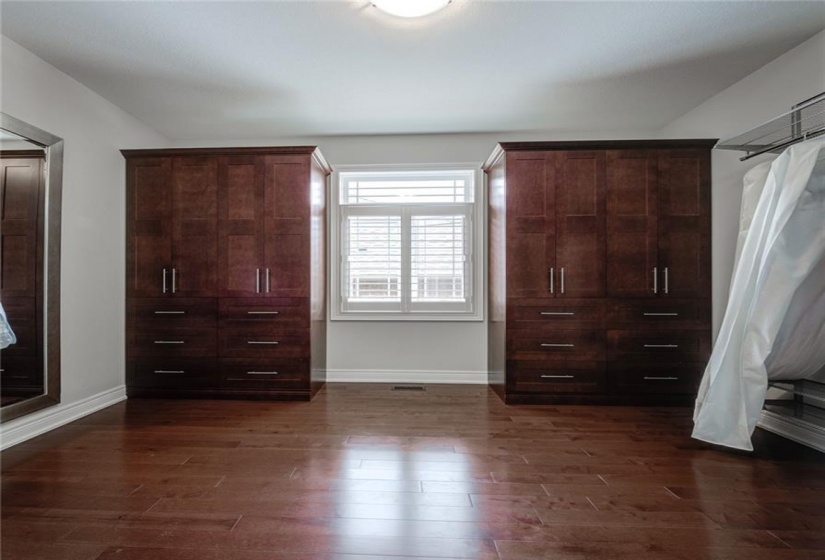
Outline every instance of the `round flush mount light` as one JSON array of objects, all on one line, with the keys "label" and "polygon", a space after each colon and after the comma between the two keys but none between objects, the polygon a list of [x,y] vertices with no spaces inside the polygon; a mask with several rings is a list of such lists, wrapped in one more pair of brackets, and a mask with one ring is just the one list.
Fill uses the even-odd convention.
[{"label": "round flush mount light", "polygon": [[425,16],[433,13],[445,7],[452,0],[372,0],[373,5],[383,11],[390,14],[401,17],[412,18]]}]

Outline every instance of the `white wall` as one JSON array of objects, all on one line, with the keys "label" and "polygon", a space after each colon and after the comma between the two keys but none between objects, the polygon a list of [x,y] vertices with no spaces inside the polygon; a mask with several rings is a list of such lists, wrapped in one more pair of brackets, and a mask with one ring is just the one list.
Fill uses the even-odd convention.
[{"label": "white wall", "polygon": [[0,432],[5,446],[32,426],[48,426],[51,418],[64,418],[90,404],[88,399],[104,395],[122,395],[124,382],[125,220],[125,165],[119,150],[124,148],[166,146],[167,140],[90,90],[5,37],[0,37],[0,110],[64,139],[64,171],[62,225],[61,332],[62,392],[60,405],[5,424]]},{"label": "white wall", "polygon": [[[727,138],[754,127],[790,110],[794,104],[825,91],[825,31],[823,31],[700,105],[662,129],[662,137],[710,137]],[[741,152],[714,150],[712,164],[713,250],[713,310],[714,336],[718,332],[727,301],[738,229],[738,214],[741,201],[742,179],[747,170],[760,162],[773,157],[768,155],[740,162]]]}]

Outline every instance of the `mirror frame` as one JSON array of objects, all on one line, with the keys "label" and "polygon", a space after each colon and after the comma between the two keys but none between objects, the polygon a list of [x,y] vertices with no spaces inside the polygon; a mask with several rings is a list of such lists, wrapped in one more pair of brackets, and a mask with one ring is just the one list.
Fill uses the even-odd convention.
[{"label": "mirror frame", "polygon": [[63,139],[40,129],[7,114],[0,112],[0,129],[13,133],[46,150],[46,196],[45,213],[47,226],[45,230],[45,279],[42,285],[45,289],[46,314],[44,322],[45,353],[43,362],[45,367],[44,394],[0,408],[0,422],[6,422],[60,403],[61,396],[60,333],[60,288],[62,181],[63,169]]}]

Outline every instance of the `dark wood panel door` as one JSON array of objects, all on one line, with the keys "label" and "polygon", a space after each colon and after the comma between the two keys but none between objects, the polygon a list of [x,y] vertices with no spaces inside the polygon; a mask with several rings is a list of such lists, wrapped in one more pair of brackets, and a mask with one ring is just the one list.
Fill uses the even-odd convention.
[{"label": "dark wood panel door", "polygon": [[3,298],[12,297],[36,297],[37,288],[38,255],[43,253],[38,246],[40,238],[39,231],[39,200],[42,192],[43,160],[38,158],[3,158],[0,162],[0,246],[2,250],[0,272],[0,294]]},{"label": "dark wood panel door", "polygon": [[555,288],[552,278],[556,255],[555,220],[555,154],[551,152],[515,152],[507,155],[506,213],[507,291],[508,297],[553,297]]},{"label": "dark wood panel door", "polygon": [[607,292],[610,297],[655,297],[659,291],[658,280],[658,152],[650,150],[608,151],[607,170]]},{"label": "dark wood panel door", "polygon": [[263,259],[264,233],[264,159],[259,156],[225,157],[220,159],[218,171],[218,247],[219,263],[218,270],[220,295],[232,297],[256,297],[264,293]]},{"label": "dark wood panel door", "polygon": [[172,203],[172,237],[173,257],[172,294],[184,297],[205,297],[217,295],[217,211],[218,207],[217,190],[217,157],[175,157],[173,164]]},{"label": "dark wood panel door", "polygon": [[660,295],[672,297],[710,297],[711,286],[710,255],[710,213],[711,209],[710,190],[710,153],[706,150],[662,150],[659,156],[659,233]]},{"label": "dark wood panel door", "polygon": [[172,191],[170,187],[172,174],[172,167],[170,158],[135,158],[127,161],[127,294],[133,297],[159,297],[171,293],[172,250]]},{"label": "dark wood panel door", "polygon": [[606,198],[605,177],[606,155],[605,151],[573,151],[557,153],[555,159],[555,206],[556,246],[555,250],[556,274],[554,290],[556,297],[574,298],[603,297],[605,292],[606,214]]},{"label": "dark wood panel door", "polygon": [[309,167],[307,159],[287,156],[266,156],[265,161],[264,186],[264,263],[262,275],[263,293],[269,297],[301,297],[310,295],[310,280],[309,195]]}]

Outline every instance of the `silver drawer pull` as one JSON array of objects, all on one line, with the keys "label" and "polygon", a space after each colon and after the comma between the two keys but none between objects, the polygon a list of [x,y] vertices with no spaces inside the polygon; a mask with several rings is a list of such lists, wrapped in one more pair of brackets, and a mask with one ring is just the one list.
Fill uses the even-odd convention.
[{"label": "silver drawer pull", "polygon": [[156,374],[183,374],[186,372],[183,370],[154,370],[155,375]]},{"label": "silver drawer pull", "polygon": [[182,315],[186,313],[185,311],[154,311],[154,314],[161,315]]},{"label": "silver drawer pull", "polygon": [[646,348],[677,348],[680,346],[677,344],[644,344],[645,349]]},{"label": "silver drawer pull", "polygon": [[171,341],[161,340],[158,340],[154,341],[154,344],[183,344],[186,342],[184,341]]},{"label": "silver drawer pull", "polygon": [[542,348],[543,347],[574,347],[574,344],[562,343],[541,343]]},{"label": "silver drawer pull", "polygon": [[276,345],[280,343],[277,341],[247,341],[247,344],[254,345]]},{"label": "silver drawer pull", "polygon": [[676,316],[680,315],[678,313],[670,312],[655,313],[651,312],[647,312],[643,314],[645,315],[643,316]]},{"label": "silver drawer pull", "polygon": [[666,376],[646,376],[642,379],[647,380],[665,380],[672,381],[680,379],[678,377]]},{"label": "silver drawer pull", "polygon": [[539,377],[543,378],[552,379],[572,379],[576,377],[573,375],[542,375]]},{"label": "silver drawer pull", "polygon": [[276,371],[247,371],[246,373],[249,375],[277,375],[280,373]]},{"label": "silver drawer pull", "polygon": [[247,311],[248,316],[249,315],[277,315],[280,313],[277,311]]},{"label": "silver drawer pull", "polygon": [[573,312],[540,312],[541,315],[546,316],[573,316],[576,314]]}]

